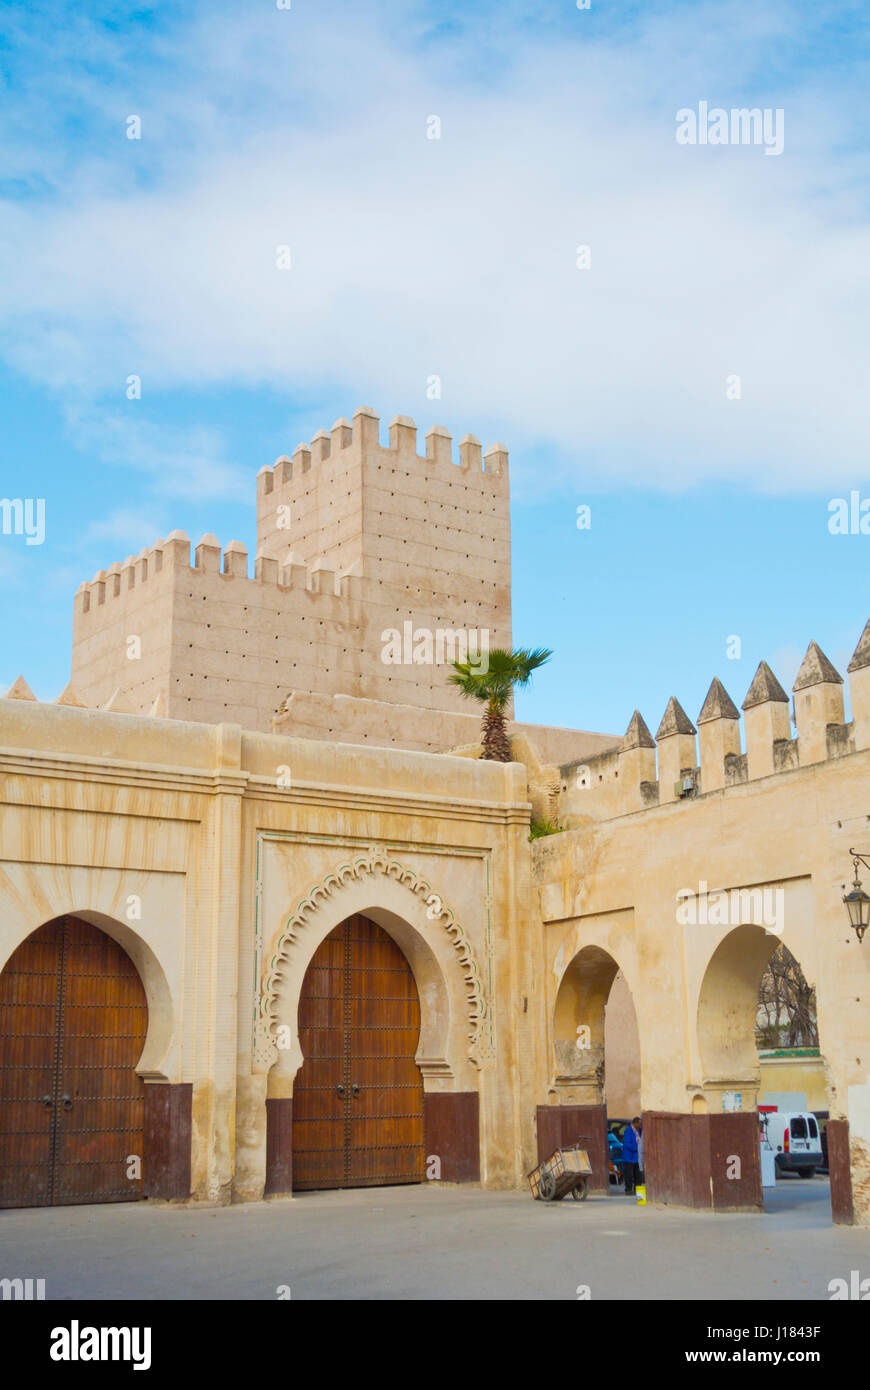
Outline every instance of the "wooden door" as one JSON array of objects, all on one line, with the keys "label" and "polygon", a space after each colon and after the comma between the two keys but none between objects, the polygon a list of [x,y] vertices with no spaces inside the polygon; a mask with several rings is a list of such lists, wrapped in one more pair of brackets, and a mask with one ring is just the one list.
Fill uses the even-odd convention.
[{"label": "wooden door", "polygon": [[[101,930],[74,918],[63,918],[39,928],[14,953],[0,976],[0,1208],[131,1200],[141,1196],[144,1084],[135,1072],[147,1031],[147,1003],[138,973],[124,950]],[[129,1161],[134,1155],[139,1157],[138,1171]]]},{"label": "wooden door", "polygon": [[336,928],[318,949],[304,978],[299,1007],[299,1032],[304,1061],[293,1087],[293,1190],[383,1185],[418,1182],[424,1179],[423,1096],[422,1077],[414,1059],[419,1038],[420,1008],[414,977],[403,954],[389,935],[366,917],[353,916]]}]

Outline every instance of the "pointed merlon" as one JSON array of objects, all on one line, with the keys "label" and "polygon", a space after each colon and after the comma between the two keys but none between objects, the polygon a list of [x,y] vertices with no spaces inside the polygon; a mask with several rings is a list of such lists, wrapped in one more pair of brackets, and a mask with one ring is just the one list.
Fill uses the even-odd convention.
[{"label": "pointed merlon", "polygon": [[625,752],[637,748],[655,748],[655,742],[640,712],[635,709],[621,745],[621,751]]},{"label": "pointed merlon", "polygon": [[6,691],[5,698],[10,699],[14,699],[36,701],[36,697],[23,677],[24,676],[20,675]]},{"label": "pointed merlon", "polygon": [[85,704],[79,697],[69,682],[53,703],[59,705],[83,708],[88,708]]},{"label": "pointed merlon", "polygon": [[858,644],[847,669],[849,673],[863,669],[870,666],[870,620],[868,620]]},{"label": "pointed merlon", "polygon": [[697,721],[699,725],[717,719],[739,720],[740,714],[718,677],[712,681]]},{"label": "pointed merlon", "polygon": [[789,698],[769,666],[765,661],[761,661],[758,667],[742,706],[743,711],[761,704],[772,702],[789,704]]},{"label": "pointed merlon", "polygon": [[669,701],[656,736],[657,741],[676,734],[695,735],[697,731],[685,712],[674,696]]},{"label": "pointed merlon", "polygon": [[815,641],[811,641],[793,686],[793,691],[798,691],[821,684],[843,684],[843,679]]}]

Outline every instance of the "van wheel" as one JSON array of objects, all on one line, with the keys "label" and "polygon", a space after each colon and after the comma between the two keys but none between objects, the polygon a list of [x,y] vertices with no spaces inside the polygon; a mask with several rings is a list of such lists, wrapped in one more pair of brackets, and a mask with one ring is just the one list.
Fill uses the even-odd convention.
[{"label": "van wheel", "polygon": [[798,1170],[801,1178],[812,1178],[816,1171],[815,1166],[810,1168],[802,1168]]}]

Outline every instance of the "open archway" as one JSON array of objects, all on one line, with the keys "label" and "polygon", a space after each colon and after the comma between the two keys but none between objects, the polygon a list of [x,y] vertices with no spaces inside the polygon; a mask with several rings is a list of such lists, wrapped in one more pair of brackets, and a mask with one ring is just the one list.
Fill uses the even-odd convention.
[{"label": "open archway", "polygon": [[[822,1166],[824,1124],[828,1109],[823,1058],[819,1050],[815,1019],[814,993],[798,962],[776,934],[746,922],[733,928],[716,946],[705,970],[698,998],[697,1027],[706,1111],[715,1116],[731,1116],[731,1123],[743,1125],[741,1137],[733,1146],[746,1171],[751,1171],[758,1195],[777,1192],[777,1185],[798,1176],[812,1178]],[[786,980],[798,990],[805,1015],[800,1021],[792,1016],[794,1001],[781,985]],[[810,1036],[815,1046],[765,1047],[784,1038],[804,1042]],[[794,1122],[770,1118],[768,1140],[760,1138],[768,1115],[796,1114]],[[762,1185],[761,1147],[765,1149],[764,1189]]]},{"label": "open archway", "polygon": [[607,1189],[610,1169],[607,1133],[609,1122],[628,1121],[640,1108],[640,1059],[637,1018],[629,985],[615,957],[601,945],[586,944],[571,958],[562,976],[556,996],[553,1019],[553,1073],[550,1092],[551,1106],[539,1112],[539,1137],[546,1135],[542,1148],[553,1138],[558,1142],[574,1142],[575,1136],[584,1138],[593,1164],[593,1187]]},{"label": "open archway", "polygon": [[561,979],[554,1009],[554,1068],[553,1087],[561,1101],[595,1104],[608,1103],[608,1061],[612,1074],[614,1099],[623,1104],[636,1097],[635,1108],[639,1105],[640,1071],[637,1018],[629,985],[616,959],[605,949],[596,945],[586,945],[571,959]]}]

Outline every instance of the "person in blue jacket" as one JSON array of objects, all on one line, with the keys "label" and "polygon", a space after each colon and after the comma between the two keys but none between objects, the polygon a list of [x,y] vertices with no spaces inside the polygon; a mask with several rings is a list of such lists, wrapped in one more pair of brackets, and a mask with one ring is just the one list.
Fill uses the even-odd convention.
[{"label": "person in blue jacket", "polygon": [[623,1136],[623,1159],[622,1163],[626,1195],[634,1195],[639,1176],[639,1156],[638,1141],[640,1133],[640,1118],[636,1116],[627,1127]]}]

